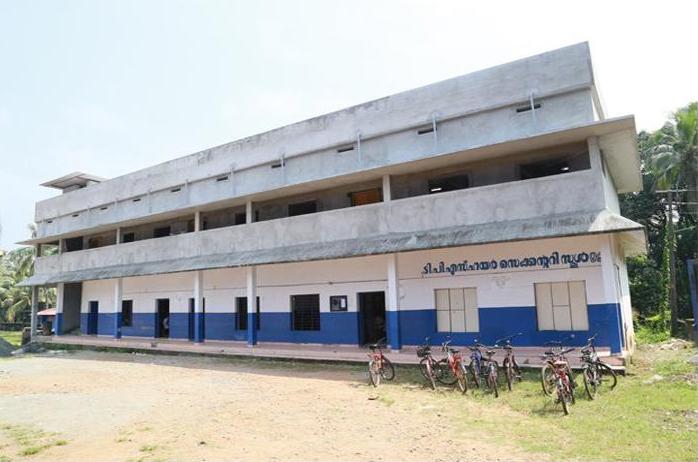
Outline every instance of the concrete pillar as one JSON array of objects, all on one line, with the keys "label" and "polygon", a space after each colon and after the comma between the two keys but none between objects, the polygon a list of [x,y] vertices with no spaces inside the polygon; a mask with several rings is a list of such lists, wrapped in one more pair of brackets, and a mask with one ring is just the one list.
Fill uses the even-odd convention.
[{"label": "concrete pillar", "polygon": [[387,274],[388,288],[386,308],[386,327],[387,341],[392,351],[399,351],[401,348],[399,309],[399,301],[400,297],[399,290],[398,255],[394,253],[387,256]]},{"label": "concrete pillar", "polygon": [[390,202],[391,200],[391,186],[390,175],[384,175],[382,178],[382,187],[383,201],[386,202]]},{"label": "concrete pillar", "polygon": [[31,309],[30,330],[30,334],[32,338],[37,334],[37,326],[38,322],[37,316],[39,300],[39,286],[31,286]]},{"label": "concrete pillar", "polygon": [[121,229],[122,228],[118,227],[116,229],[116,243],[117,245],[121,243]]},{"label": "concrete pillar", "polygon": [[255,266],[250,266],[246,268],[247,291],[247,336],[248,346],[254,346],[257,342],[256,320],[257,312],[256,314],[257,286],[257,270]]},{"label": "concrete pillar", "polygon": [[64,241],[63,239],[59,239],[58,244],[58,254],[62,254],[64,251]]},{"label": "concrete pillar", "polygon": [[121,339],[121,331],[123,318],[122,313],[123,287],[123,282],[122,278],[118,278],[114,280],[114,330],[113,335],[115,339]]},{"label": "concrete pillar", "polygon": [[54,327],[55,335],[62,335],[63,316],[64,294],[64,283],[57,283],[56,288],[56,313],[54,321]]},{"label": "concrete pillar", "polygon": [[201,212],[197,210],[195,213],[194,218],[194,231],[197,232],[201,230]]},{"label": "concrete pillar", "polygon": [[194,342],[201,343],[205,340],[204,323],[204,316],[205,314],[203,308],[204,298],[203,275],[203,271],[195,271],[194,276]]},{"label": "concrete pillar", "polygon": [[587,142],[591,169],[596,171],[600,173],[603,171],[603,161],[597,137],[592,137],[587,139]]},{"label": "concrete pillar", "polygon": [[249,224],[253,222],[253,217],[252,213],[253,213],[252,201],[247,200],[246,205],[246,223]]}]

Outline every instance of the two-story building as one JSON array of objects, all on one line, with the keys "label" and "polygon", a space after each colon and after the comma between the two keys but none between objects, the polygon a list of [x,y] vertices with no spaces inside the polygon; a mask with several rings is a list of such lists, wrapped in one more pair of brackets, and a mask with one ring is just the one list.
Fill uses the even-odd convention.
[{"label": "two-story building", "polygon": [[[633,116],[606,118],[598,96],[588,45],[582,43],[422,87],[269,131],[111,179],[76,173],[43,184],[63,191],[61,195],[36,203],[37,238],[23,242],[37,247],[36,273],[22,284],[30,287],[55,286],[58,294],[55,334],[178,339],[184,342],[228,341],[363,345],[385,336],[393,349],[419,344],[429,335],[435,343],[450,335],[456,344],[489,343],[502,336],[522,331],[516,344],[534,346],[575,333],[572,343],[583,343],[589,334],[598,333],[598,343],[619,354],[632,346],[633,330],[625,257],[646,251],[643,226],[620,216],[618,194],[642,189]],[[58,254],[46,255],[48,246],[58,246]]]}]

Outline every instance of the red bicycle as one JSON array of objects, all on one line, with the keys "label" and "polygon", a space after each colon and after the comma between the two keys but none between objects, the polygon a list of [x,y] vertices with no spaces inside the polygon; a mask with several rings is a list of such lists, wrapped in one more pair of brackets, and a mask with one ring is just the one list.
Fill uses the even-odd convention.
[{"label": "red bicycle", "polygon": [[571,378],[569,364],[565,358],[566,354],[574,350],[574,348],[570,348],[560,352],[557,354],[549,355],[546,365],[551,369],[554,380],[556,395],[556,402],[562,404],[564,414],[568,415],[570,411],[570,405],[574,404],[575,402],[572,380]]},{"label": "red bicycle", "polygon": [[467,379],[467,369],[464,363],[462,356],[458,350],[450,347],[451,339],[449,338],[444,342],[442,344],[442,349],[447,355],[446,360],[451,373],[456,380],[457,386],[464,395],[468,390]]},{"label": "red bicycle", "polygon": [[371,353],[368,355],[370,359],[368,365],[369,379],[369,383],[375,387],[379,385],[382,379],[389,381],[394,379],[395,375],[394,367],[388,358],[384,356],[383,349],[385,346],[385,339],[381,339],[375,344],[369,346]]}]

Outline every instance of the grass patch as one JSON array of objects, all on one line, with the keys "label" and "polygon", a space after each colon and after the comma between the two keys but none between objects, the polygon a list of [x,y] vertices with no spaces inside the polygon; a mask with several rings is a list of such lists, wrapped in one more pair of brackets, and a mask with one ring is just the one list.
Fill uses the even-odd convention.
[{"label": "grass patch", "polygon": [[576,404],[571,407],[571,416],[564,417],[560,406],[542,394],[538,371],[526,371],[522,382],[516,384],[512,393],[500,386],[500,397],[496,399],[489,393],[479,390],[469,390],[466,397],[444,386],[423,400],[426,389],[418,385],[426,382],[415,368],[399,367],[397,373],[397,382],[380,386],[381,401],[409,402],[418,400],[425,412],[438,413],[458,428],[464,437],[484,438],[496,443],[512,443],[529,452],[545,454],[554,460],[617,461],[695,461],[698,448],[698,397],[695,367],[687,360],[698,352],[694,347],[663,351],[653,346],[641,346],[626,376],[619,376],[616,389],[601,394],[592,402],[586,397],[581,376],[577,375]]},{"label": "grass patch", "polygon": [[157,450],[159,448],[155,445],[144,445],[139,448],[139,450],[142,452],[153,452]]},{"label": "grass patch", "polygon": [[63,439],[56,439],[56,434],[40,430],[29,426],[8,424],[1,424],[0,429],[18,448],[18,456],[32,456],[52,447],[57,446],[64,446],[69,443]]},{"label": "grass patch", "polygon": [[2,339],[9,343],[15,347],[19,348],[21,346],[21,342],[22,332],[20,331],[0,331],[0,339]]}]

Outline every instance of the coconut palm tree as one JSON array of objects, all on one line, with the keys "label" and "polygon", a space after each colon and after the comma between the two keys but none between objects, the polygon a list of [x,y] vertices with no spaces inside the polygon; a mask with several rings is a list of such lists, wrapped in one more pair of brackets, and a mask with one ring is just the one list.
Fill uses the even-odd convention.
[{"label": "coconut palm tree", "polygon": [[[671,120],[666,123],[663,127],[652,135],[651,140],[653,147],[651,148],[652,160],[650,168],[656,179],[656,188],[663,189],[687,189],[684,208],[693,219],[694,227],[698,217],[698,102],[693,102],[674,113]],[[698,259],[698,233],[696,233],[697,238],[694,248],[694,256]]]}]

